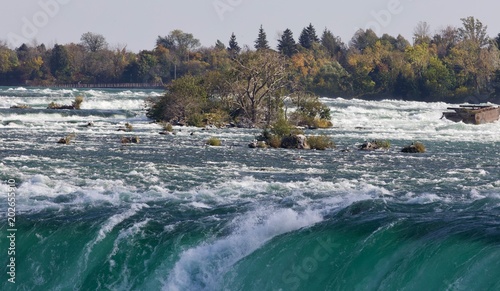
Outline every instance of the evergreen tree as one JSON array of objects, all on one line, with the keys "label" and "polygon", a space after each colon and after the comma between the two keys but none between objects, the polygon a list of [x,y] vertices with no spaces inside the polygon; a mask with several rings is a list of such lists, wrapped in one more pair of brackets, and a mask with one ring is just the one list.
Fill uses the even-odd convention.
[{"label": "evergreen tree", "polygon": [[321,40],[321,45],[327,50],[330,55],[330,56],[335,58],[337,57],[339,52],[341,52],[342,47],[342,43],[340,39],[337,37],[335,37],[331,31],[325,28]]},{"label": "evergreen tree", "polygon": [[236,40],[236,37],[234,33],[232,33],[229,43],[228,51],[229,51],[231,55],[235,55],[240,53],[241,49],[238,44]]},{"label": "evergreen tree", "polygon": [[297,51],[297,45],[293,37],[293,33],[290,29],[286,29],[283,33],[280,40],[278,40],[278,51],[283,54],[289,57],[293,56]]},{"label": "evergreen tree", "polygon": [[70,64],[69,55],[67,49],[62,45],[56,44],[53,49],[50,59],[50,70],[53,76],[62,81],[61,79],[65,79],[71,75],[70,68]]},{"label": "evergreen tree", "polygon": [[497,36],[497,37],[494,38],[494,43],[496,43],[498,49],[499,48],[500,50],[500,32]]},{"label": "evergreen tree", "polygon": [[222,50],[226,49],[225,44],[223,43],[219,40],[218,39],[215,45],[215,49],[218,50]]},{"label": "evergreen tree", "polygon": [[316,31],[313,25],[311,23],[308,27],[304,28],[299,38],[299,42],[301,46],[307,49],[308,49],[312,48],[313,44],[319,42],[319,39],[316,33]]},{"label": "evergreen tree", "polygon": [[256,41],[255,42],[255,49],[257,50],[270,49],[267,39],[267,36],[261,24],[259,31],[258,37]]}]

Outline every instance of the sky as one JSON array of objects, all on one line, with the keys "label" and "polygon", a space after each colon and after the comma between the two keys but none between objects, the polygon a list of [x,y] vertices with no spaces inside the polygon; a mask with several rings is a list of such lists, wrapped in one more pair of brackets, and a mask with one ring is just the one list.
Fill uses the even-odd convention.
[{"label": "sky", "polygon": [[154,48],[158,36],[167,36],[171,30],[178,29],[192,34],[206,47],[214,45],[216,41],[220,40],[227,45],[230,36],[234,32],[241,47],[247,45],[253,47],[260,25],[264,28],[271,46],[275,48],[281,32],[288,28],[292,30],[296,41],[303,28],[312,23],[319,35],[326,28],[347,43],[358,29],[372,28],[380,37],[384,32],[394,36],[401,34],[411,41],[414,28],[422,20],[430,25],[432,34],[449,25],[461,27],[461,18],[473,16],[487,26],[489,35],[495,38],[500,32],[500,2],[491,0],[466,1],[462,0],[366,0],[330,1],[310,0],[306,1],[290,0],[187,0],[179,1],[155,0],[28,0],[24,1],[3,1],[1,6],[0,29],[0,41],[5,41],[13,49],[25,42],[43,44],[50,47],[56,44],[78,43],[82,34],[91,32],[104,35],[111,48],[126,47],[131,51],[150,50]]}]

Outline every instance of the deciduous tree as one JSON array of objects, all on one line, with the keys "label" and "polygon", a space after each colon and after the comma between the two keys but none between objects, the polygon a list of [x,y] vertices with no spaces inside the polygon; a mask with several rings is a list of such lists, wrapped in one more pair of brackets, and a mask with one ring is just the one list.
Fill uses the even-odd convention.
[{"label": "deciduous tree", "polygon": [[463,24],[463,27],[458,29],[459,38],[463,41],[470,41],[480,47],[484,47],[490,44],[490,39],[487,34],[487,26],[483,26],[482,22],[478,20],[471,16],[472,17],[462,18],[461,20]]},{"label": "deciduous tree", "polygon": [[420,21],[414,29],[413,33],[413,37],[414,45],[418,45],[424,43],[425,43],[429,44],[431,40],[431,30],[429,24],[426,22]]},{"label": "deciduous tree", "polygon": [[279,110],[282,104],[285,90],[289,84],[289,77],[286,68],[286,61],[283,56],[273,51],[257,51],[259,52],[246,51],[233,60],[233,68],[230,74],[232,78],[228,80],[231,85],[231,92],[243,113],[244,117],[253,125],[258,125],[264,123],[270,124],[272,117],[276,117]]},{"label": "deciduous tree", "polygon": [[80,41],[81,39],[81,43],[88,51],[92,52],[96,52],[100,50],[107,49],[108,45],[107,41],[103,35],[90,32],[87,32],[82,35]]}]

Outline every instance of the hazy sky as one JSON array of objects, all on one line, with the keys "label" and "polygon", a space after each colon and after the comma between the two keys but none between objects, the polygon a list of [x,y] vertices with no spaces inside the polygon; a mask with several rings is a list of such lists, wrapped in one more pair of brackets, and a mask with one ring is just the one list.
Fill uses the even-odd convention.
[{"label": "hazy sky", "polygon": [[129,50],[137,52],[141,50],[154,48],[158,35],[164,36],[174,29],[180,29],[193,34],[205,46],[212,46],[218,38],[227,45],[231,32],[235,33],[240,46],[247,45],[252,46],[262,23],[271,44],[275,48],[277,36],[287,28],[291,28],[297,40],[302,29],[310,23],[314,25],[319,35],[326,27],[348,44],[356,29],[370,27],[380,35],[387,33],[394,36],[401,34],[411,41],[413,29],[419,21],[427,21],[433,32],[448,25],[461,26],[460,18],[474,16],[488,26],[488,33],[492,37],[500,33],[500,3],[495,1],[478,0],[474,1],[452,0],[363,0],[339,1],[257,0],[186,0],[180,1],[152,0],[27,0],[25,1],[2,1],[0,23],[0,40],[5,40],[13,47],[27,40],[36,39],[38,43],[49,45],[79,42],[82,34],[88,31],[104,35],[111,46],[126,45]]}]

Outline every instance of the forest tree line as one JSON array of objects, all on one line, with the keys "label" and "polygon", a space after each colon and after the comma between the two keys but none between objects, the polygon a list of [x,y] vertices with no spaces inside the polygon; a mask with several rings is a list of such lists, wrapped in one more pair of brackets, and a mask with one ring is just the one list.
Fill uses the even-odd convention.
[{"label": "forest tree line", "polygon": [[238,70],[238,58],[245,57],[245,53],[272,53],[282,56],[289,84],[293,89],[325,96],[390,97],[425,101],[461,99],[467,95],[500,96],[500,35],[492,39],[486,33],[487,27],[473,17],[463,18],[461,27],[449,26],[432,34],[429,26],[423,21],[416,26],[411,42],[402,36],[377,35],[370,29],[357,31],[347,44],[327,29],[318,34],[312,24],[304,28],[296,39],[290,29],[283,30],[276,48],[270,48],[264,28],[260,28],[253,48],[241,48],[233,32],[227,45],[219,40],[211,47],[202,47],[199,40],[191,34],[176,29],[166,36],[158,36],[154,49],[133,53],[122,47],[111,48],[104,36],[90,32],[82,35],[80,43],[57,44],[50,48],[42,44],[24,44],[12,50],[4,43],[0,43],[0,85],[47,86],[58,84],[89,83],[160,83],[167,84],[186,75],[195,77]]}]

